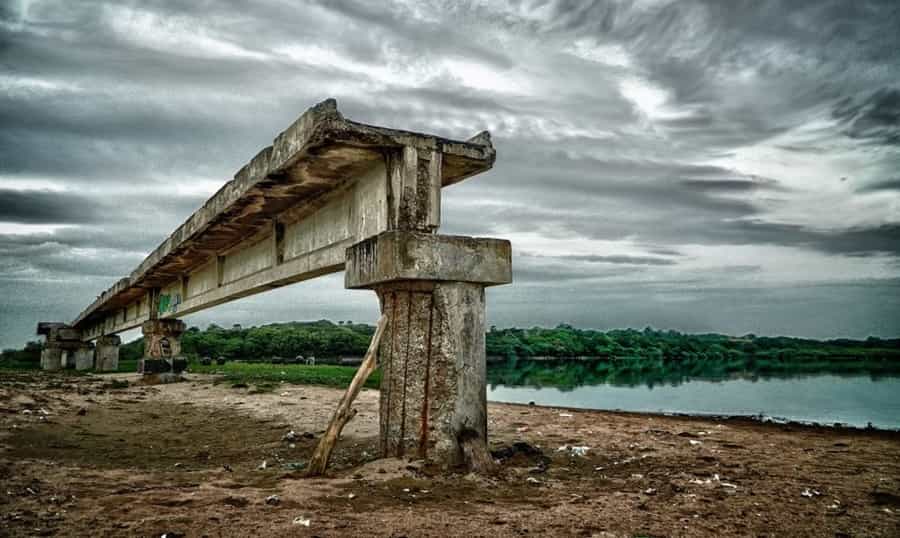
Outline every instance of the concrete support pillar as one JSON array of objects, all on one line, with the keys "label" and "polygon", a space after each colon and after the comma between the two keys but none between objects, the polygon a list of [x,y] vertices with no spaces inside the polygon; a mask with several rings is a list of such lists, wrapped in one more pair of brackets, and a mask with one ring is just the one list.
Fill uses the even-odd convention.
[{"label": "concrete support pillar", "polygon": [[59,370],[63,368],[63,350],[57,345],[47,342],[41,352],[41,368],[44,370]]},{"label": "concrete support pillar", "polygon": [[69,353],[74,355],[74,366],[76,370],[88,370],[94,368],[94,347],[87,343],[86,343]]},{"label": "concrete support pillar", "polygon": [[345,287],[376,290],[389,323],[379,349],[379,361],[382,371],[379,417],[382,456],[409,456],[449,465],[467,463],[464,447],[486,453],[487,430],[485,343],[485,286],[511,282],[510,244],[502,240],[444,236],[405,231],[385,232],[348,248]]},{"label": "concrete support pillar", "polygon": [[186,327],[182,320],[172,319],[156,319],[147,321],[142,324],[142,330],[144,338],[144,355],[139,365],[139,371],[145,374],[174,373],[181,373],[186,368],[186,361],[182,355],[180,338]]},{"label": "concrete support pillar", "polygon": [[116,335],[104,335],[97,338],[96,343],[96,362],[95,367],[96,371],[105,372],[116,371],[118,370],[120,338]]},{"label": "concrete support pillar", "polygon": [[408,456],[438,461],[453,465],[465,463],[459,442],[465,439],[487,440],[484,285],[465,282],[443,282],[408,280],[394,282],[376,287],[384,313],[388,316],[389,324],[379,350],[379,362],[383,373],[380,403],[380,431],[381,451],[384,456]]}]

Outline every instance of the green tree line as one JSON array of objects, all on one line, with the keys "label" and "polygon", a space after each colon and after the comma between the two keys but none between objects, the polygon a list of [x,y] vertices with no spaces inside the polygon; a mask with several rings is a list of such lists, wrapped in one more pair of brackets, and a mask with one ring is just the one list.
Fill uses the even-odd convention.
[{"label": "green tree line", "polygon": [[[631,329],[603,331],[579,329],[563,323],[554,328],[535,327],[528,329],[491,327],[486,336],[487,355],[507,359],[550,358],[560,359],[587,358],[598,360],[640,359],[654,361],[759,361],[850,359],[862,358],[884,360],[900,359],[900,338],[886,339],[871,337],[865,340],[836,339],[824,341],[786,337],[760,337],[750,334],[738,337],[716,334],[686,334],[671,330]],[[322,357],[359,356],[364,354],[375,328],[370,325],[322,320],[313,322],[295,322],[265,325],[245,328],[237,326],[228,328],[212,325],[204,330],[194,327],[188,329],[182,337],[182,350],[188,356],[252,360],[266,360],[273,357],[292,358],[300,355]],[[37,363],[40,357],[40,342],[29,342],[22,350],[3,350],[0,359],[6,363]],[[143,354],[143,338],[122,345],[119,356],[123,360],[135,360]]]}]

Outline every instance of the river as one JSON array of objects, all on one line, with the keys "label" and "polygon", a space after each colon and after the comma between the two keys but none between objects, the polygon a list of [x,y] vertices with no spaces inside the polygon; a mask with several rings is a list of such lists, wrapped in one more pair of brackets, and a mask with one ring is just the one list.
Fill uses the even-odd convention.
[{"label": "river", "polygon": [[770,419],[826,424],[840,423],[859,427],[872,426],[885,429],[900,429],[900,377],[874,377],[866,375],[805,375],[785,377],[708,379],[692,379],[675,383],[622,385],[598,384],[562,389],[550,386],[541,387],[494,384],[488,386],[488,400],[498,402],[521,403],[591,409],[700,415],[734,415],[757,416]]}]

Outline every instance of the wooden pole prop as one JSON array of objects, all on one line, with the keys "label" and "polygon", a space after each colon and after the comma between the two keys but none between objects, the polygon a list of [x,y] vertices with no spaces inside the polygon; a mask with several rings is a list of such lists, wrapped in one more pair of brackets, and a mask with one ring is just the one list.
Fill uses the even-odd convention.
[{"label": "wooden pole prop", "polygon": [[355,415],[357,410],[350,407],[362,388],[365,382],[376,367],[378,350],[382,335],[388,322],[386,316],[382,315],[378,322],[376,329],[364,358],[348,388],[341,400],[324,435],[320,440],[313,454],[308,467],[307,476],[320,476],[325,472],[333,449],[343,428]]}]

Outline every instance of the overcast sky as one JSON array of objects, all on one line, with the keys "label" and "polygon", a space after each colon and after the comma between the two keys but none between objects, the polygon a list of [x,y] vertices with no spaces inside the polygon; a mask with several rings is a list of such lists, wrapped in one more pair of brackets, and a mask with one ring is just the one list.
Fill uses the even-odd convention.
[{"label": "overcast sky", "polygon": [[[8,0],[0,3],[0,348],[24,344],[39,320],[69,321],[101,291],[129,272],[184,219],[309,106],[332,96],[351,120],[462,138],[490,129],[499,156],[493,170],[444,191],[443,232],[510,238],[514,247],[515,284],[489,290],[488,320],[498,326],[573,325],[605,329],[628,327],[823,337],[900,335],[900,3],[853,1],[574,1],[470,2],[234,1]],[[340,273],[189,315],[188,324],[252,324],[299,319],[375,320],[377,300],[372,292],[344,290]]]}]

